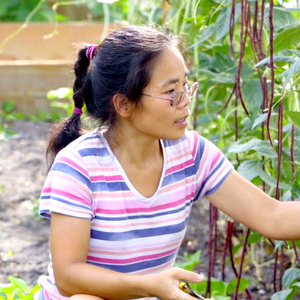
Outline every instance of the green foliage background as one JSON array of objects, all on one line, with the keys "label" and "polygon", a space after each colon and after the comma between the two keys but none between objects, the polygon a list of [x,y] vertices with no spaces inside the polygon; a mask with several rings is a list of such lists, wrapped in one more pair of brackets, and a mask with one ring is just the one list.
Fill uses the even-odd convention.
[{"label": "green foliage background", "polygon": [[[219,146],[243,176],[280,201],[295,201],[300,198],[300,169],[300,113],[299,92],[300,56],[299,44],[300,40],[300,8],[287,8],[290,1],[206,0],[126,0],[112,1],[80,0],[74,1],[18,0],[2,0],[0,7],[0,21],[47,21],[56,22],[79,21],[63,14],[63,7],[71,6],[86,7],[86,17],[81,15],[79,20],[94,21],[102,21],[108,26],[110,22],[125,24],[158,24],[168,28],[174,33],[183,36],[186,43],[184,52],[188,57],[191,70],[191,79],[200,82],[199,93],[192,106],[193,114],[189,126]],[[258,252],[271,244],[276,255],[275,265],[280,263],[280,253],[285,253],[291,257],[291,268],[278,274],[272,299],[291,299],[297,296],[300,276],[298,267],[300,262],[298,258],[299,243],[285,243],[281,241],[269,241],[260,235],[251,231],[245,247]],[[257,282],[262,279],[262,270],[266,262],[255,259],[256,254],[248,258],[256,270]],[[215,294],[216,299],[230,299],[228,295]],[[244,240],[240,238],[238,247],[243,247]],[[244,22],[246,18],[249,22],[247,27]],[[235,283],[235,287],[239,289],[239,283]],[[241,281],[246,290],[245,281]],[[255,27],[259,34],[255,34]],[[29,14],[35,9],[34,14]]]}]

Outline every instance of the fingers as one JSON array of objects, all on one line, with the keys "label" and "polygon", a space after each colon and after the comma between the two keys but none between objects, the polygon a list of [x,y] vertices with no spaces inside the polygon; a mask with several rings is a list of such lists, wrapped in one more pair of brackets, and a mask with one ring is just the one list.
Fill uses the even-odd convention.
[{"label": "fingers", "polygon": [[180,268],[175,268],[171,269],[174,270],[176,278],[177,279],[178,279],[181,281],[185,281],[195,283],[200,282],[204,280],[204,276],[202,274],[198,274],[194,272],[185,270]]}]

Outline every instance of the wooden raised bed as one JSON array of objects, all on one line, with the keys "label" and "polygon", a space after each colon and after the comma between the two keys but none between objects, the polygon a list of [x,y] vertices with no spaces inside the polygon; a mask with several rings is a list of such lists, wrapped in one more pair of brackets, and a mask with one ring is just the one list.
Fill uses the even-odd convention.
[{"label": "wooden raised bed", "polygon": [[[49,110],[49,101],[46,96],[48,91],[54,89],[61,87],[71,87],[74,79],[73,72],[73,66],[77,53],[75,44],[90,43],[97,43],[99,40],[103,31],[103,23],[77,23],[59,24],[58,29],[58,33],[51,38],[43,38],[52,33],[54,28],[54,24],[35,23],[31,23],[22,32],[6,43],[0,55],[0,104],[6,101],[13,100],[16,102],[16,107],[17,111],[26,113],[35,114],[38,107],[47,113]],[[0,43],[22,25],[21,23],[0,23]]]}]

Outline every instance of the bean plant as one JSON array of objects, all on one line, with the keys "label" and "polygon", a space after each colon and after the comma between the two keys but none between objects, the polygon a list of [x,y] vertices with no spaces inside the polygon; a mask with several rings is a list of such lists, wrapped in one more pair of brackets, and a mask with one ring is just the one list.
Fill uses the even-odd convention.
[{"label": "bean plant", "polygon": [[[190,79],[200,83],[199,93],[192,105],[192,116],[189,126],[215,143],[226,154],[240,174],[279,201],[296,201],[300,199],[300,103],[299,99],[300,51],[300,13],[299,2],[295,0],[296,5],[292,8],[292,1],[260,0],[131,0],[107,1],[99,0],[56,1],[52,7],[53,18],[58,24],[55,30],[59,35],[59,7],[67,5],[85,5],[89,11],[89,18],[95,21],[103,21],[107,28],[110,23],[133,24],[155,24],[169,29],[174,33],[182,36],[184,41],[184,52],[191,71]],[[299,298],[300,273],[299,242],[279,241],[269,239],[223,216],[211,205],[209,211],[210,216],[209,247],[209,258],[207,266],[207,280],[194,288],[207,296],[213,295],[217,299],[237,299],[241,297],[253,299],[249,287],[250,282],[246,279],[247,267],[254,269],[252,280],[256,277],[256,284],[263,280],[265,267],[273,267],[273,274],[269,284],[274,292],[271,300]],[[236,278],[228,279],[227,271],[229,267]],[[217,253],[220,239],[222,240],[222,254]],[[226,222],[222,229],[218,221],[222,218]],[[101,42],[104,36],[102,34],[96,42]]]}]

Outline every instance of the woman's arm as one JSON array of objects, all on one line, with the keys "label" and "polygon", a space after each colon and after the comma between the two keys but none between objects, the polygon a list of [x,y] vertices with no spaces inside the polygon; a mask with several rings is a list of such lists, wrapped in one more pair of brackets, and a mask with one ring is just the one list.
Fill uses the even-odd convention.
[{"label": "woman's arm", "polygon": [[224,181],[215,193],[207,196],[207,198],[212,204],[237,221],[270,238],[281,240],[289,240],[300,239],[300,202],[296,201],[282,202],[272,198],[250,182],[233,170]]},{"label": "woman's arm", "polygon": [[117,272],[86,263],[87,256],[90,240],[90,220],[71,217],[56,213],[52,213],[51,218],[50,245],[56,283],[59,291],[63,296],[70,296],[78,294],[85,294],[98,296],[105,299],[128,299],[144,297],[155,297],[167,300],[177,299],[186,300],[195,299],[179,289],[179,281],[183,280],[191,282],[198,282],[203,280],[203,276],[191,272],[176,268],[171,269],[157,274],[145,275],[134,275]]}]

